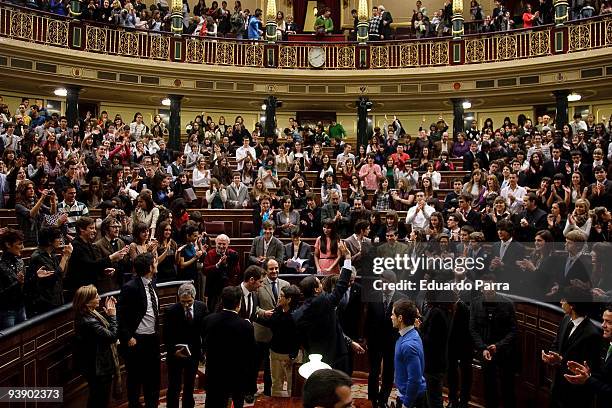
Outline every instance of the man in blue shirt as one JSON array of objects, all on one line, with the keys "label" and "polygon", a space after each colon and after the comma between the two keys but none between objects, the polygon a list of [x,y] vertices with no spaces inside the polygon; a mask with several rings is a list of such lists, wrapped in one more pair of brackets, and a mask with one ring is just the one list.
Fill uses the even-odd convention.
[{"label": "man in blue shirt", "polygon": [[415,328],[420,322],[420,317],[418,309],[413,301],[401,299],[394,303],[391,318],[394,328],[398,329],[400,336],[395,345],[395,383],[399,392],[398,401],[398,408],[420,408],[424,406],[426,386],[424,375],[424,353],[422,341],[419,334]]},{"label": "man in blue shirt", "polygon": [[256,9],[253,16],[252,15],[250,19],[248,25],[248,39],[253,40],[259,40],[263,34],[261,19],[262,19],[262,9]]}]

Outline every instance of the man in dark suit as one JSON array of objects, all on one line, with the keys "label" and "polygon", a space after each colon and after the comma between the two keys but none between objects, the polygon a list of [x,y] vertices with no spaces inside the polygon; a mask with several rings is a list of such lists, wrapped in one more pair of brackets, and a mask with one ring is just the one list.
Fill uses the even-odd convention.
[{"label": "man in dark suit", "polygon": [[500,241],[495,243],[492,248],[492,254],[493,258],[490,263],[490,271],[494,273],[499,282],[509,283],[511,292],[515,294],[523,293],[527,288],[524,287],[526,278],[523,271],[517,266],[516,261],[525,259],[525,251],[524,247],[521,243],[514,241],[512,236],[514,228],[512,223],[508,220],[502,219],[496,224],[498,235]]},{"label": "man in dark suit", "polygon": [[321,282],[316,276],[309,276],[300,281],[300,287],[305,299],[303,304],[294,313],[298,335],[302,342],[306,354],[322,354],[323,360],[334,368],[347,372],[349,368],[347,343],[337,318],[335,310],[348,288],[348,283],[352,273],[351,266],[350,253],[341,240],[338,246],[344,261],[340,276],[332,292],[328,293],[323,293]]},{"label": "man in dark suit", "polygon": [[321,211],[321,221],[323,224],[328,221],[334,222],[338,233],[341,238],[345,238],[349,235],[350,217],[350,206],[345,202],[340,202],[340,196],[338,191],[333,190],[329,193],[330,197],[330,202],[324,205]]},{"label": "man in dark suit", "polygon": [[127,389],[129,408],[137,408],[141,406],[139,400],[141,386],[143,391],[146,408],[157,407],[159,402],[160,379],[159,328],[159,300],[155,291],[153,281],[157,268],[157,262],[152,253],[146,252],[137,256],[133,261],[133,265],[136,276],[122,287],[118,300],[117,311],[121,349],[125,359],[127,375]]},{"label": "man in dark suit", "polygon": [[478,159],[478,144],[475,142],[471,142],[470,145],[470,149],[463,157],[463,165],[462,167],[464,171],[469,171],[471,172],[474,168],[474,164]]},{"label": "man in dark suit", "polygon": [[230,238],[224,234],[219,234],[215,240],[215,248],[208,251],[205,257],[203,268],[206,281],[205,295],[207,298],[208,309],[215,312],[219,303],[222,289],[227,286],[234,286],[239,285],[242,280],[242,272],[238,253],[234,250],[229,248]]},{"label": "man in dark suit", "polygon": [[253,240],[249,256],[249,260],[250,264],[262,267],[264,262],[268,258],[275,258],[279,263],[283,263],[284,253],[284,248],[282,242],[277,238],[273,236],[275,228],[275,225],[273,221],[268,220],[263,223],[264,234],[253,239]]},{"label": "man in dark suit", "polygon": [[167,308],[164,315],[164,337],[167,353],[168,379],[167,402],[168,408],[178,408],[181,385],[183,385],[182,402],[182,408],[193,408],[195,404],[193,396],[194,382],[199,362],[202,358],[203,320],[209,314],[205,303],[195,300],[196,290],[192,283],[184,283],[178,289],[179,302]]},{"label": "man in dark suit", "polygon": [[381,4],[378,8],[381,14],[381,20],[380,27],[381,39],[388,40],[386,41],[392,40],[392,35],[391,24],[393,20],[391,13]]},{"label": "man in dark suit", "polygon": [[[395,302],[406,297],[400,292],[389,288],[389,284],[397,283],[397,277],[393,271],[388,270],[382,272],[381,279],[383,289],[372,293],[378,296],[378,299],[370,299],[366,306],[364,333],[367,344],[369,364],[368,385],[368,398],[372,403],[373,407],[383,407],[388,401],[393,386],[394,368],[394,358],[395,344],[399,335],[398,331],[394,329],[391,320],[391,313]],[[382,364],[382,379],[381,376],[381,362]]]},{"label": "man in dark suit", "polygon": [[565,237],[566,241],[565,248],[568,254],[561,262],[561,268],[556,273],[555,282],[548,295],[553,297],[563,293],[565,289],[571,286],[573,280],[579,280],[590,287],[591,283],[590,277],[592,266],[591,257],[584,253],[587,238],[583,231],[575,229],[568,232]]},{"label": "man in dark suit", "polygon": [[601,338],[598,330],[587,315],[589,304],[593,299],[589,291],[575,286],[567,288],[562,295],[561,306],[565,315],[559,326],[556,337],[548,353],[542,350],[542,359],[546,364],[557,366],[551,387],[551,407],[556,408],[584,406],[590,407],[593,399],[593,392],[586,387],[574,385],[566,381],[563,376],[570,373],[567,362],[574,361],[586,362],[594,372],[598,371],[600,364]]},{"label": "man in dark suit", "polygon": [[[281,270],[285,273],[315,273],[314,264],[311,245],[301,240],[302,234],[301,229],[297,229],[291,232],[291,242],[284,245],[285,255],[285,260]],[[296,259],[305,260],[300,267],[297,262]]]},{"label": "man in dark suit", "polygon": [[595,166],[593,170],[595,181],[587,187],[586,196],[592,208],[599,206],[603,206],[607,208],[612,208],[612,182],[607,177],[606,169],[602,165],[598,166]]},{"label": "man in dark suit", "polygon": [[256,348],[253,328],[252,324],[239,316],[243,297],[243,290],[239,287],[228,286],[222,290],[221,299],[222,308],[220,312],[211,314],[204,319],[204,348],[206,355],[207,397],[206,405],[214,408],[227,406],[228,398],[232,399],[234,408],[242,408],[244,404],[244,396],[252,386],[252,372],[254,368]]},{"label": "man in dark suit", "polygon": [[459,205],[458,211],[455,213],[460,215],[462,219],[461,220],[462,223],[467,224],[473,227],[475,231],[480,231],[482,227],[482,213],[475,211],[472,207],[473,197],[468,193],[462,193],[459,197],[458,203]]},{"label": "man in dark suit", "polygon": [[76,227],[78,236],[72,241],[73,253],[69,261],[68,268],[68,276],[69,286],[75,289],[79,287],[91,284],[97,285],[99,281],[103,281],[113,274],[112,263],[121,260],[127,253],[130,247],[125,247],[106,256],[101,256],[93,244],[96,234],[95,219],[88,217],[81,217],[76,223]]},{"label": "man in dark suit", "polygon": [[603,339],[606,344],[607,351],[604,359],[604,363],[602,368],[599,372],[592,370],[590,366],[582,361],[571,360],[566,363],[570,373],[564,374],[564,377],[569,383],[580,386],[585,385],[591,393],[595,393],[597,408],[601,408],[608,407],[612,398],[612,303],[606,306],[606,310],[603,313],[602,327],[603,331]]},{"label": "man in dark suit", "polygon": [[519,242],[534,242],[535,234],[539,231],[547,228],[547,213],[538,207],[538,198],[535,193],[529,193],[524,196],[525,205],[524,210],[516,218],[516,232],[515,236]]},{"label": "man in dark suit", "polygon": [[[476,298],[472,304],[470,312],[470,330],[478,358],[482,362],[483,371],[485,402],[485,408],[497,408],[501,406],[498,394],[498,385],[501,384],[503,408],[512,408],[516,407],[515,392],[515,375],[520,358],[516,342],[517,334],[517,323],[513,303],[490,287],[486,287],[482,292],[482,296]],[[489,285],[495,282],[494,275],[487,274],[482,277],[483,282]]]},{"label": "man in dark suit", "polygon": [[[102,221],[101,228],[102,237],[93,244],[103,257],[108,257],[112,254],[126,247],[125,243],[119,236],[121,225],[120,221],[114,217],[107,217]],[[111,266],[114,270],[113,273],[105,274],[99,277],[97,281],[96,286],[100,293],[104,293],[118,289],[121,287],[125,273],[131,273],[131,266],[128,253],[124,257],[116,261],[111,262]]]},{"label": "man in dark suit", "polygon": [[560,173],[564,175],[566,182],[569,182],[569,173],[571,173],[571,169],[568,161],[561,158],[561,148],[556,146],[552,148],[552,156],[551,160],[545,161],[543,164],[543,171],[544,175],[553,178],[556,174]]},{"label": "man in dark suit", "polygon": [[581,152],[577,150],[571,152],[572,163],[570,163],[571,171],[574,172],[580,172],[588,183],[593,183],[594,179],[593,169],[591,165],[582,161],[583,157]]}]

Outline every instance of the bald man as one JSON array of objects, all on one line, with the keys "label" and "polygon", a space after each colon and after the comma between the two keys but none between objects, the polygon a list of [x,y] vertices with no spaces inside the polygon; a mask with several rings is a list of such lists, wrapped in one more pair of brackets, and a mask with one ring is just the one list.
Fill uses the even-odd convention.
[{"label": "bald man", "polygon": [[229,248],[230,238],[224,234],[219,234],[215,240],[215,247],[207,252],[204,261],[204,273],[207,278],[206,281],[205,295],[207,298],[207,305],[210,311],[216,311],[219,302],[222,289],[227,286],[238,286],[242,281],[243,276],[238,253],[234,250]]}]

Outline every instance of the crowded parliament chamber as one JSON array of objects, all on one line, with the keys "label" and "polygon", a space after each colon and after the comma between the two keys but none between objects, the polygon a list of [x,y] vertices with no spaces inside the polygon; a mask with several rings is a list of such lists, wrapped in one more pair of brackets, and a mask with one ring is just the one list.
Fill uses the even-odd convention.
[{"label": "crowded parliament chamber", "polygon": [[612,0],[387,0],[384,4],[363,0],[0,0],[0,407],[181,408],[604,408],[612,405],[612,86]]}]

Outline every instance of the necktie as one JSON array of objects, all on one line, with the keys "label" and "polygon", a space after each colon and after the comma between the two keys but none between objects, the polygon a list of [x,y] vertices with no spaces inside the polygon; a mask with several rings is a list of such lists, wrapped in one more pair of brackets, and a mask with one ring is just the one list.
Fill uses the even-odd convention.
[{"label": "necktie", "polygon": [[147,285],[150,296],[152,306],[155,318],[155,322],[156,330],[157,332],[158,322],[158,313],[159,315],[157,299],[151,282]]},{"label": "necktie", "polygon": [[252,305],[253,301],[252,298],[252,294],[253,293],[249,292],[247,300],[247,309],[248,315],[247,319],[249,320],[251,319],[252,309]]},{"label": "necktie", "polygon": [[274,305],[275,303],[275,306],[278,301],[278,292],[276,284],[277,283],[275,279],[274,281],[271,281],[272,288],[272,292],[274,297]]},{"label": "necktie", "polygon": [[193,316],[192,313],[191,308],[190,308],[186,310],[186,319],[189,323],[190,322],[193,320]]},{"label": "necktie", "polygon": [[565,268],[564,272],[564,276],[567,276],[568,273],[571,268],[575,262],[575,259],[568,257],[568,260],[567,258]]},{"label": "necktie", "polygon": [[554,163],[555,170],[557,167],[558,169],[559,162],[555,160]]},{"label": "necktie", "polygon": [[606,363],[612,354],[612,344],[611,342],[607,352],[605,360]]},{"label": "necktie", "polygon": [[502,241],[500,247],[500,258],[503,259],[506,251],[507,249],[508,243]]},{"label": "necktie", "polygon": [[385,315],[387,311],[390,303],[390,299],[389,295],[385,294],[384,293],[384,297],[383,304],[384,302],[384,307]]}]

